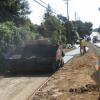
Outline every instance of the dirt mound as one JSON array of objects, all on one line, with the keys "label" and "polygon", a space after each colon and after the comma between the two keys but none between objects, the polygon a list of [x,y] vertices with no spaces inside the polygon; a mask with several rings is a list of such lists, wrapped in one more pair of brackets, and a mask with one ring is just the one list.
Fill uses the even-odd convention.
[{"label": "dirt mound", "polygon": [[88,54],[87,54],[83,56],[81,56],[71,62],[71,66],[74,67],[71,69],[76,69],[84,67],[90,67],[94,65],[97,61],[97,58],[95,54],[90,53]]},{"label": "dirt mound", "polygon": [[[37,100],[37,98],[41,100],[81,100],[79,99],[86,100],[97,100],[98,96],[98,86],[95,80],[97,77],[98,76],[94,76],[95,71],[96,73],[95,66],[95,65],[98,59],[97,59],[96,55],[92,53],[89,53],[83,56],[77,56],[74,58],[67,64],[62,68],[55,74],[52,77],[49,81],[41,90],[41,91],[38,92],[33,99],[33,100]],[[40,96],[38,95],[42,93],[46,95],[42,95]]]}]

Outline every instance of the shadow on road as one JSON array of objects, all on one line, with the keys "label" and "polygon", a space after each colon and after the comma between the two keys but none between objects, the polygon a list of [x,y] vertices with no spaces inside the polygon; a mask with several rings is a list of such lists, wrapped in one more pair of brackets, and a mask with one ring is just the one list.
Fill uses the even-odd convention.
[{"label": "shadow on road", "polygon": [[6,73],[0,73],[0,78],[4,78],[17,77],[49,77],[54,73],[46,72],[23,72],[17,73],[10,72]]}]

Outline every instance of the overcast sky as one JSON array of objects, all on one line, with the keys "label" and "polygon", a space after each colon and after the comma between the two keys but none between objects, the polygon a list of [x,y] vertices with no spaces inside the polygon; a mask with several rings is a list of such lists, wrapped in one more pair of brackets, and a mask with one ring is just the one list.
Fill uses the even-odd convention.
[{"label": "overcast sky", "polygon": [[[100,6],[100,0],[69,0],[69,16],[70,20],[75,20],[75,11],[76,13],[76,19],[79,20],[79,19],[83,21],[92,22],[93,24],[93,28],[99,27],[100,25],[100,11],[98,9]],[[44,8],[35,2],[33,1],[35,0],[27,0],[29,1],[29,5],[30,9],[32,12],[29,16],[29,17],[34,24],[40,24],[43,19],[44,11],[45,13],[45,8]],[[49,3],[54,12],[58,13],[56,14],[61,14],[65,16],[67,16],[67,8],[65,2],[62,0],[42,0],[44,2],[47,4]],[[38,0],[37,1],[41,3],[41,1],[41,0]],[[45,4],[42,3],[44,6]]]}]

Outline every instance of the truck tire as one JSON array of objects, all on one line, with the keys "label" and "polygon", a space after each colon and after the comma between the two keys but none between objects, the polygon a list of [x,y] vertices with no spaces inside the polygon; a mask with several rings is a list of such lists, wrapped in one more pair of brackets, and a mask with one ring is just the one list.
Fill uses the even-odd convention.
[{"label": "truck tire", "polygon": [[64,66],[64,62],[65,61],[61,60],[60,65],[60,67],[63,67]]},{"label": "truck tire", "polygon": [[53,63],[51,68],[52,72],[55,72],[57,69],[59,67],[57,62],[55,62]]}]

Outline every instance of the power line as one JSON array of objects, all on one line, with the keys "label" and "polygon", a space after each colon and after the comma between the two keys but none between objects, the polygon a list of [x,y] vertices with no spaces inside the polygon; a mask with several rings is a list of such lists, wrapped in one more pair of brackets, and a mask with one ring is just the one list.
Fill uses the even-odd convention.
[{"label": "power line", "polygon": [[[48,8],[39,2],[35,0],[32,1],[34,1],[43,7],[47,9]],[[52,11],[54,14],[58,15],[56,12]],[[46,3],[41,0],[40,1],[44,3],[48,6]]]},{"label": "power line", "polygon": [[[45,1],[39,0],[43,3],[47,6],[49,5],[44,2]],[[58,12],[60,11],[58,11],[51,7],[52,9]]]},{"label": "power line", "polygon": [[34,1],[43,7],[47,9],[47,7],[46,7],[37,1],[36,0],[32,0]]},{"label": "power line", "polygon": [[41,2],[48,6],[48,3],[47,5],[44,1],[40,0]]},{"label": "power line", "polygon": [[[52,8],[54,11],[59,12],[61,11],[55,10],[57,9]],[[53,1],[51,0],[52,4],[54,0]],[[57,8],[59,8],[58,6]]]}]

